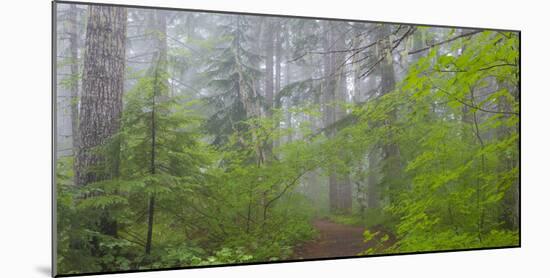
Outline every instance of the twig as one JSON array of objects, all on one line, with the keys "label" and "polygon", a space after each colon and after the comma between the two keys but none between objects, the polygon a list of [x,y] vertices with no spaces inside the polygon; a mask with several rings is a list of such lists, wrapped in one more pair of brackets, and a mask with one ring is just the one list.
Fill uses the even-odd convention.
[{"label": "twig", "polygon": [[437,46],[447,43],[451,42],[460,38],[472,36],[483,31],[480,30],[476,30],[478,31],[475,31],[457,36],[454,37],[437,43],[433,44],[430,45],[420,49],[409,51],[408,54],[410,55],[425,51]]},{"label": "twig", "polygon": [[451,97],[455,100],[462,104],[474,109],[489,113],[502,114],[509,114],[518,115],[520,114],[516,112],[502,111],[496,111],[488,110],[480,107],[474,106],[476,105],[469,104],[462,100],[452,95],[452,94],[445,90],[436,86],[432,83],[432,85],[435,89],[439,90],[447,95]]}]

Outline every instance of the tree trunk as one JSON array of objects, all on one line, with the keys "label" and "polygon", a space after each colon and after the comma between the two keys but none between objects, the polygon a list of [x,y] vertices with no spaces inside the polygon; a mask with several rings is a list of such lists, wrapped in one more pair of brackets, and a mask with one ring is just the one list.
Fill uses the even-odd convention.
[{"label": "tree trunk", "polygon": [[[367,202],[369,208],[378,208],[380,204],[380,194],[381,190],[378,177],[378,164],[382,162],[386,164],[384,175],[383,177],[390,191],[397,186],[395,184],[400,176],[399,151],[397,144],[391,141],[391,132],[389,138],[390,143],[383,144],[379,147],[382,151],[380,160],[376,158],[377,147],[369,151],[368,160],[369,173],[367,181]],[[377,96],[376,90],[368,97],[371,99],[378,96],[382,96],[392,91],[395,86],[395,74],[393,66],[393,57],[390,51],[392,43],[390,39],[391,30],[389,25],[381,25],[378,31],[374,34],[374,38],[377,42],[375,51],[373,51],[376,56],[375,60],[382,59],[372,74],[380,76],[379,93]],[[373,122],[372,125],[377,126],[384,124],[391,127],[391,123],[395,122],[396,110],[389,111],[389,117],[388,121],[384,123],[380,122]],[[391,201],[391,195],[386,197]],[[374,79],[374,75],[369,78]]]},{"label": "tree trunk", "polygon": [[[79,123],[79,145],[75,163],[76,184],[81,187],[87,184],[112,178],[118,176],[119,145],[112,138],[119,131],[122,108],[122,99],[124,79],[125,58],[126,22],[127,17],[126,9],[117,7],[99,6],[89,6],[84,59],[83,86]],[[116,222],[109,217],[108,212],[104,212],[100,224],[102,232],[109,235],[116,236],[117,232]],[[109,153],[96,148],[108,146]]]},{"label": "tree trunk", "polygon": [[[333,61],[333,69],[335,76],[336,85],[334,94],[336,102],[334,109],[334,123],[346,117],[347,113],[346,109],[341,105],[348,102],[347,80],[345,71],[346,67],[342,65],[346,62],[346,53],[335,53]],[[352,184],[348,173],[338,174],[338,203],[337,208],[340,213],[348,214],[351,213],[352,207]],[[335,40],[333,44],[335,49],[346,49],[345,41],[345,37],[340,34],[346,34],[341,25],[336,24],[333,28],[334,36],[333,40]],[[339,127],[334,127],[334,133],[336,133]]]},{"label": "tree trunk", "polygon": [[[278,101],[274,101],[273,106],[274,109],[278,109],[281,108],[281,101],[279,98],[279,93],[281,89],[281,69],[282,47],[282,35],[283,27],[281,26],[282,22],[279,20],[276,21],[275,34],[275,77],[274,98]],[[273,145],[275,148],[281,144],[281,138],[277,138],[279,139],[274,140]],[[275,124],[275,129],[281,129],[280,120]]]},{"label": "tree trunk", "polygon": [[[323,124],[325,128],[331,126],[335,121],[335,110],[334,105],[336,98],[334,71],[334,64],[335,66],[334,55],[331,53],[324,54],[323,61],[324,75],[325,81],[323,85],[323,119]],[[337,174],[333,170],[329,169],[329,175],[328,179],[329,187],[329,199],[330,211],[336,214],[339,210],[339,188]],[[324,52],[328,52],[332,51],[332,48],[334,40],[333,24],[326,22],[323,25],[325,36],[323,44]],[[330,138],[334,136],[333,127],[325,130],[325,135]]]},{"label": "tree trunk", "polygon": [[[274,81],[274,26],[275,24],[274,19],[267,19],[267,27],[264,34],[265,34],[264,44],[265,50],[266,67],[265,86],[265,95],[266,117],[270,118],[273,114]],[[268,142],[265,142],[264,150],[267,161],[271,159],[273,146],[272,141],[268,139]]]},{"label": "tree trunk", "polygon": [[[164,11],[156,10],[151,12],[151,26],[153,26],[152,40],[156,48],[155,53],[152,58],[152,63],[150,73],[154,75],[154,82],[152,98],[151,121],[151,139],[150,172],[153,177],[156,173],[156,153],[157,149],[156,140],[157,127],[156,122],[156,110],[157,102],[161,101],[165,94],[161,91],[161,87],[167,88],[167,81],[162,76],[167,70],[167,44],[166,21],[166,17]],[[155,194],[151,194],[149,197],[148,206],[148,211],[147,234],[145,248],[145,252],[148,256],[151,252],[152,246],[154,222],[155,204]]]},{"label": "tree trunk", "polygon": [[79,121],[79,142],[80,146],[76,158],[76,175],[77,185],[81,186],[93,182],[99,181],[113,177],[118,174],[118,154],[113,155],[114,159],[108,159],[106,155],[95,151],[96,147],[106,144],[119,130],[121,113],[125,63],[126,12],[124,8],[101,6],[89,6],[88,11],[89,16],[86,34],[86,40],[84,60],[83,88]]},{"label": "tree trunk", "polygon": [[[285,65],[284,69],[285,71],[283,77],[284,75],[284,81],[285,85],[289,85],[292,81],[291,74],[292,70],[291,65],[292,67],[292,63],[286,62]],[[293,125],[292,124],[292,114],[290,110],[291,103],[290,99],[287,98],[286,105],[286,124],[287,128],[291,129]],[[285,49],[291,49],[290,38],[289,31],[285,31],[285,40],[284,38],[285,44]],[[289,143],[293,141],[293,132],[289,132],[287,136],[287,142]],[[291,54],[287,53],[286,54],[286,59],[287,61],[291,59]]]},{"label": "tree trunk", "polygon": [[274,79],[274,35],[274,31],[272,19],[268,19],[267,28],[264,34],[265,34],[264,44],[265,50],[266,67],[265,92],[266,115],[269,117],[272,115],[273,101]]},{"label": "tree trunk", "polygon": [[[281,69],[282,47],[282,28],[281,23],[282,22],[278,21],[276,22],[277,26],[275,29],[275,83],[275,94],[278,94],[281,89]],[[276,107],[274,108],[278,108],[280,107]]]},{"label": "tree trunk", "polygon": [[380,198],[378,182],[378,168],[375,166],[378,162],[376,158],[376,153],[374,149],[369,152],[368,157],[368,165],[367,188],[367,208],[371,209],[375,209],[379,208],[380,204]]},{"label": "tree trunk", "polygon": [[[381,147],[384,153],[384,162],[387,170],[385,172],[384,178],[387,184],[389,191],[388,198],[390,203],[394,198],[393,193],[398,187],[397,181],[399,183],[401,175],[400,154],[398,143],[392,141],[395,137],[392,132],[392,125],[396,120],[396,109],[392,109],[389,113],[388,121],[384,124],[390,127],[390,131],[388,137],[390,142]],[[382,25],[379,34],[379,44],[378,53],[379,57],[384,57],[383,61],[379,64],[379,69],[381,77],[380,91],[382,96],[389,93],[394,89],[396,81],[394,68],[393,65],[393,57],[391,52],[392,42],[390,39],[391,31],[390,25]]]},{"label": "tree trunk", "polygon": [[[355,103],[363,102],[367,98],[363,94],[361,84],[362,84],[360,76],[361,72],[360,64],[359,62],[362,56],[352,51],[353,58],[352,56],[353,80],[353,99]],[[353,34],[354,37],[352,49],[357,49],[361,44],[363,42],[361,34],[361,30],[359,28],[355,27]]]}]

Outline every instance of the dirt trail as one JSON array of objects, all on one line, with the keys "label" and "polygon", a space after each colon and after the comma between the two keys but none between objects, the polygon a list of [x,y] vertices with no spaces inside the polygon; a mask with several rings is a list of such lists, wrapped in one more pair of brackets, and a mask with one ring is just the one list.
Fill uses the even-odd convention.
[{"label": "dirt trail", "polygon": [[355,256],[373,246],[373,242],[364,243],[363,236],[364,228],[335,223],[328,220],[319,219],[313,222],[314,227],[321,233],[316,240],[307,242],[297,248],[294,253],[295,259],[330,258],[351,256]]}]

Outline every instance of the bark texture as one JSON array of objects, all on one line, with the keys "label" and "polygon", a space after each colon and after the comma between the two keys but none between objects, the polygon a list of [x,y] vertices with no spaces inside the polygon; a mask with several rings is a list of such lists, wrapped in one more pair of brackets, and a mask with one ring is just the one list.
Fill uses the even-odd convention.
[{"label": "bark texture", "polygon": [[89,6],[84,59],[83,83],[79,120],[79,142],[80,146],[76,158],[76,184],[82,186],[89,183],[106,179],[115,176],[118,171],[117,159],[108,159],[96,148],[108,142],[119,130],[122,107],[122,99],[124,79],[126,24],[127,16],[125,8],[102,6]]}]

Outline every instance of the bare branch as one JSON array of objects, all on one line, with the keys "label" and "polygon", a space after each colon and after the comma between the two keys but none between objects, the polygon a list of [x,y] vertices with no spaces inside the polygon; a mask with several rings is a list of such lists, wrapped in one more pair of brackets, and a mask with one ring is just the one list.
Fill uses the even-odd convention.
[{"label": "bare branch", "polygon": [[459,35],[449,39],[436,43],[430,45],[420,49],[409,51],[408,54],[410,55],[426,51],[436,46],[451,42],[460,38],[473,36],[474,35],[479,33],[483,31],[480,30],[479,30],[468,33]]},{"label": "bare branch", "polygon": [[518,115],[520,114],[516,112],[502,111],[495,111],[489,110],[470,104],[469,104],[463,100],[459,99],[449,92],[443,89],[436,86],[432,83],[432,86],[436,89],[444,93],[460,103],[474,109],[489,113],[500,114],[505,114],[510,115],[510,114],[514,115]]}]

